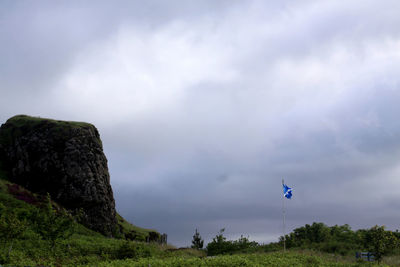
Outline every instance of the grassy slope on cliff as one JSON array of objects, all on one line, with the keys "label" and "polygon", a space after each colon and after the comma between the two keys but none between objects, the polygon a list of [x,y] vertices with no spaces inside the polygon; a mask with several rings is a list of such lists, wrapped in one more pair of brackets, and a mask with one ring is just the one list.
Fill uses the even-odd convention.
[{"label": "grassy slope on cliff", "polygon": [[122,233],[127,239],[130,239],[140,241],[146,241],[146,238],[151,236],[155,236],[159,237],[160,235],[156,230],[148,229],[139,227],[132,224],[125,220],[122,216],[117,213],[117,219],[118,223],[121,227]]},{"label": "grassy slope on cliff", "polygon": [[73,127],[73,128],[82,127],[94,127],[94,125],[85,122],[67,121],[57,120],[46,118],[27,116],[29,115],[17,115],[8,119],[6,123],[11,124],[15,127],[32,127],[32,128],[44,122],[52,123],[58,125],[59,128],[64,128],[64,127],[68,128]]},{"label": "grassy slope on cliff", "polygon": [[[107,238],[100,234],[91,230],[76,222],[73,223],[72,232],[66,239],[58,239],[55,246],[53,247],[47,237],[40,234],[35,230],[35,222],[31,220],[31,215],[37,212],[41,213],[45,212],[45,198],[8,181],[0,178],[0,203],[6,211],[18,215],[16,216],[26,227],[23,234],[11,243],[9,240],[0,239],[0,264],[5,263],[9,263],[15,265],[44,265],[48,266],[67,265],[75,266],[79,264],[87,264],[96,265],[101,261],[129,258],[138,258],[163,255],[164,251],[168,246],[163,247],[157,244],[149,244],[114,238]],[[125,221],[123,227],[129,229],[125,231],[140,230],[144,234],[147,230],[140,228],[134,226]],[[58,209],[63,209],[55,203],[52,203]],[[2,222],[0,218],[0,227]]]}]

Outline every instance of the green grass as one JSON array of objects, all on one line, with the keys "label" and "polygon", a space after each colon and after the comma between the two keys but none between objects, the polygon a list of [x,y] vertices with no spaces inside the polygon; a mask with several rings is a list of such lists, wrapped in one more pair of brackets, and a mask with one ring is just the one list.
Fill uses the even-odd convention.
[{"label": "green grass", "polygon": [[[22,209],[28,212],[38,208],[35,206],[15,198],[11,193],[10,195],[7,185],[15,185],[4,178],[6,177],[0,174],[0,203],[11,209]],[[133,232],[137,234],[139,238],[135,241],[144,241],[149,234],[150,233],[159,233],[156,231],[151,229],[147,229],[136,226],[130,223],[117,213],[118,224],[122,225],[122,230],[124,235]],[[76,224],[76,229],[77,233],[90,236],[99,237],[104,237],[104,236],[80,224]],[[44,198],[38,194],[32,193],[28,190],[24,189],[23,187],[19,186],[21,192],[25,192],[32,195],[39,200]],[[52,203],[57,206],[57,203]]]},{"label": "green grass", "polygon": [[[79,223],[75,222],[73,226],[73,234],[66,239],[57,241],[55,248],[51,248],[51,243],[35,232],[31,222],[29,220],[29,215],[41,209],[40,206],[45,204],[42,196],[30,192],[22,187],[18,187],[18,193],[25,194],[38,199],[40,201],[34,205],[18,199],[14,195],[9,192],[9,186],[14,186],[16,185],[4,179],[0,179],[0,203],[6,207],[7,209],[16,213],[20,219],[24,220],[27,224],[27,228],[22,237],[13,242],[13,248],[8,262],[13,265],[22,266],[30,265],[31,266],[41,265],[50,266],[75,266],[85,264],[97,265],[97,263],[110,260],[123,259],[127,257],[139,258],[148,257],[161,257],[172,253],[166,250],[169,246],[163,246],[153,243],[149,244],[135,241],[127,241],[123,239],[109,238],[87,228]],[[119,220],[123,222],[123,229],[126,231],[133,231],[140,232],[143,236],[152,231],[132,225],[119,216]],[[0,240],[0,262],[5,259],[10,244],[5,240]],[[62,209],[58,204],[52,203],[59,209]]]},{"label": "green grass", "polygon": [[117,218],[118,224],[122,226],[122,233],[127,237],[136,237],[133,239],[140,241],[145,241],[148,236],[152,233],[159,236],[159,234],[156,230],[142,228],[134,225],[125,220],[122,216],[117,213]]},{"label": "green grass", "polygon": [[18,137],[27,132],[34,129],[40,125],[47,123],[52,125],[52,130],[54,134],[62,136],[67,131],[74,128],[95,128],[93,124],[83,122],[65,121],[49,119],[47,118],[33,117],[25,115],[17,115],[12,117],[6,121],[7,127],[2,127],[0,134],[0,144],[6,145],[11,144],[13,140]]},{"label": "green grass", "polygon": [[[13,184],[3,179],[0,179],[0,203],[1,203],[10,209],[23,209],[27,211],[28,211],[32,210],[37,208],[36,207],[23,201],[16,199],[13,195],[8,192],[8,186],[6,185],[11,185]],[[36,196],[38,195],[34,194],[32,195]]]},{"label": "green grass", "polygon": [[17,127],[27,126],[33,127],[41,123],[46,122],[56,124],[60,126],[61,127],[94,127],[92,124],[84,122],[66,121],[50,119],[48,118],[34,117],[26,115],[17,115],[8,119],[6,123],[10,123]]},{"label": "green grass", "polygon": [[[145,267],[149,266],[154,267],[204,266],[225,267],[247,266],[251,267],[274,266],[310,267],[317,266],[325,267],[366,266],[389,266],[384,264],[379,265],[375,263],[376,264],[340,261],[335,260],[328,256],[312,255],[299,252],[288,252],[286,253],[278,252],[272,253],[244,254],[219,256],[202,258],[200,257],[186,257],[180,256],[165,258],[143,258],[135,260],[131,259],[109,261],[98,263],[96,266],[124,267]],[[93,266],[89,264],[84,266]]]}]

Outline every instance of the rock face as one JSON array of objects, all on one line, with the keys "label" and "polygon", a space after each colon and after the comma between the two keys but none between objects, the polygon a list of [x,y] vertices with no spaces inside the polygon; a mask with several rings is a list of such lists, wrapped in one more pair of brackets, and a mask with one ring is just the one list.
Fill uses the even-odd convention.
[{"label": "rock face", "polygon": [[93,125],[85,123],[60,121],[30,117],[22,115],[10,118],[0,129],[0,160],[4,169],[8,174],[10,180],[25,187],[34,192],[45,193],[49,192],[53,199],[68,209],[74,211],[82,209],[84,214],[83,223],[90,228],[109,236],[115,231],[117,224],[115,206],[107,164],[107,160],[103,152],[102,145],[98,131]]}]

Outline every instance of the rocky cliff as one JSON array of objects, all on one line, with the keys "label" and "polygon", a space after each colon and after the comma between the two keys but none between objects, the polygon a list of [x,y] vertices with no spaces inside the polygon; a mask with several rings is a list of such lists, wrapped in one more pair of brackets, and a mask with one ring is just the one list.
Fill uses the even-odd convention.
[{"label": "rocky cliff", "polygon": [[102,145],[98,131],[93,125],[85,123],[60,121],[31,117],[22,115],[10,118],[0,129],[0,160],[3,171],[7,172],[10,180],[27,188],[34,192],[45,193],[49,192],[53,199],[68,209],[73,210],[82,209],[84,214],[83,223],[90,228],[109,236],[116,230],[117,224],[115,206],[107,164],[107,160],[103,152]]}]

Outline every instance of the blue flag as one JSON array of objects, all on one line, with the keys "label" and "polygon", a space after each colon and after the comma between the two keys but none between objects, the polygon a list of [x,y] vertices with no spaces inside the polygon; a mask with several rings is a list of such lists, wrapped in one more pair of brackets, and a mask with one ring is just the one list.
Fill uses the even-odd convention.
[{"label": "blue flag", "polygon": [[292,188],[289,187],[285,184],[283,184],[283,192],[285,197],[289,199],[291,199],[292,195]]}]

